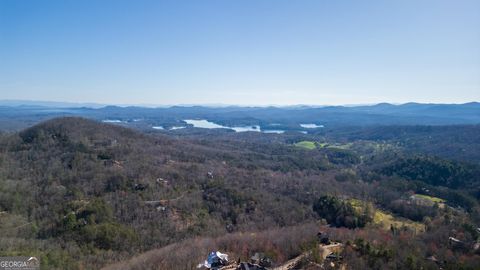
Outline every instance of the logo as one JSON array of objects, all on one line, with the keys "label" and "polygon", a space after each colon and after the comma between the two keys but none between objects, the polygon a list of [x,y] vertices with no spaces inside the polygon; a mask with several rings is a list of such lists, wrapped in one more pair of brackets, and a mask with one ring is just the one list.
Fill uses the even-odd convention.
[{"label": "logo", "polygon": [[35,257],[0,257],[0,270],[39,270],[40,266],[40,261]]}]

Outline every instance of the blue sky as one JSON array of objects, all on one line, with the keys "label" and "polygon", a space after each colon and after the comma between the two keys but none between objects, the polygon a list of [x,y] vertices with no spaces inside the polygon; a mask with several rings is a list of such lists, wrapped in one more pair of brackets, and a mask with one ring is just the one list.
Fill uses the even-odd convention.
[{"label": "blue sky", "polygon": [[356,104],[386,102],[414,102],[459,103],[480,100],[480,1],[451,0],[346,1],[233,0],[151,1],[87,0],[67,1],[0,0],[0,99],[17,99],[124,104],[235,104],[261,105],[272,104],[284,105],[299,104]]}]

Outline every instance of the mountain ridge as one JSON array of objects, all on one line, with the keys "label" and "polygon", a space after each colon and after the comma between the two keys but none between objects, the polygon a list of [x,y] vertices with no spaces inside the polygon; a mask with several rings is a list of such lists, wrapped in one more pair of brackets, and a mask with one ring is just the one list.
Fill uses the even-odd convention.
[{"label": "mountain ridge", "polygon": [[262,129],[271,129],[272,125],[281,125],[287,130],[305,130],[299,125],[311,123],[327,127],[387,125],[443,125],[480,124],[480,103],[476,102],[461,104],[425,104],[409,103],[398,105],[383,103],[370,106],[358,106],[354,107],[338,106],[312,107],[222,107],[216,108],[197,106],[188,107],[176,106],[161,108],[151,108],[134,106],[124,107],[111,105],[99,108],[88,108],[84,107],[64,108],[33,106],[22,106],[18,107],[0,106],[0,124],[0,130],[19,130],[18,126],[26,127],[47,119],[64,116],[75,116],[99,120],[114,120],[123,125],[146,130],[156,126],[175,126],[190,127],[183,120],[188,119],[203,119],[226,126],[253,126],[260,125]]}]

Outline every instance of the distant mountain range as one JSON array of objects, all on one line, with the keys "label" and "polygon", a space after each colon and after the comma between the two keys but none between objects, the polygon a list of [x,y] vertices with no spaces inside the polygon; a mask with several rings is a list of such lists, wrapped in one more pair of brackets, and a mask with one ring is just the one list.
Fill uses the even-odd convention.
[{"label": "distant mountain range", "polygon": [[23,100],[0,100],[0,106],[15,106],[13,107],[22,106],[45,107],[66,108],[85,107],[96,108],[100,108],[106,106],[105,104],[93,103],[83,103],[65,102],[45,101]]},{"label": "distant mountain range", "polygon": [[26,127],[44,120],[61,116],[78,116],[98,120],[115,120],[130,126],[134,121],[136,127],[146,128],[157,125],[178,126],[189,126],[182,120],[189,119],[205,119],[226,126],[243,126],[258,125],[265,129],[269,129],[273,126],[280,127],[284,130],[298,130],[301,124],[315,124],[327,127],[385,125],[444,125],[467,124],[480,124],[480,103],[476,102],[461,104],[434,104],[408,103],[397,105],[386,103],[381,103],[374,105],[350,106],[325,106],[321,107],[303,106],[277,107],[249,107],[233,106],[221,107],[191,106],[151,107],[129,106],[125,107],[90,103],[74,103],[23,101],[0,101],[0,130],[13,130]]}]

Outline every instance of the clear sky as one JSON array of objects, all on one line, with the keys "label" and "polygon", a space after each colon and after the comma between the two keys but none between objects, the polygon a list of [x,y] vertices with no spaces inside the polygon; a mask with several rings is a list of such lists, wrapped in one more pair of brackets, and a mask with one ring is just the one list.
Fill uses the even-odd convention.
[{"label": "clear sky", "polygon": [[0,0],[0,99],[17,99],[124,104],[245,104],[255,105],[276,104],[352,104],[386,102],[422,102],[459,103],[480,100],[480,0],[450,0],[351,0],[224,0],[160,1],[80,0],[74,1]]}]

